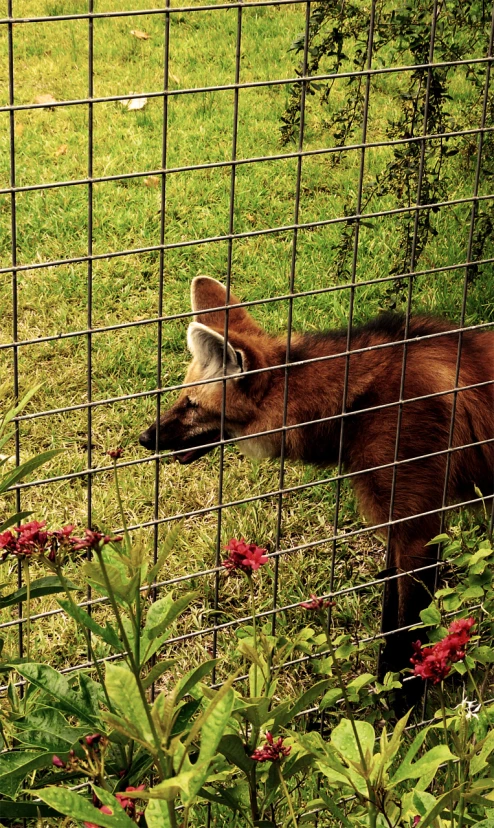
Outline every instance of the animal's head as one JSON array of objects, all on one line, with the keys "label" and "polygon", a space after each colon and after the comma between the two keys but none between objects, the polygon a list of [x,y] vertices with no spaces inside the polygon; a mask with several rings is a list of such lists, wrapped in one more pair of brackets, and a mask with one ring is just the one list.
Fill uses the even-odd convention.
[{"label": "animal's head", "polygon": [[[191,288],[191,302],[194,318],[188,329],[187,342],[192,358],[185,380],[185,386],[176,403],[161,416],[157,435],[156,422],[140,435],[139,442],[148,450],[170,450],[181,463],[189,463],[212,450],[220,439],[222,411],[224,405],[224,438],[237,436],[245,431],[247,424],[256,417],[259,403],[265,394],[270,372],[247,373],[266,366],[270,339],[259,327],[245,309],[238,306],[239,300],[231,294],[228,299],[225,287],[215,279],[201,276],[193,280]],[[225,342],[225,309],[228,304],[228,338]]]}]

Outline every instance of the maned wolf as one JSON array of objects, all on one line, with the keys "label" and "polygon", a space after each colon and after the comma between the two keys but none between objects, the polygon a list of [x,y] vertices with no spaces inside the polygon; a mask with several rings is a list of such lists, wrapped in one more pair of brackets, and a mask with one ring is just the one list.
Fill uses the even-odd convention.
[{"label": "maned wolf", "polygon": [[[340,450],[341,414],[345,410],[342,438],[342,461],[353,482],[364,516],[376,526],[389,521],[403,360],[404,320],[400,315],[384,314],[351,332],[351,354],[347,359],[347,331],[292,335],[289,358],[286,426],[304,425],[286,430],[285,457],[324,467],[337,465]],[[140,436],[140,443],[149,450],[170,450],[180,463],[189,463],[213,449],[220,439],[221,411],[225,392],[224,438],[248,437],[237,443],[242,453],[257,458],[272,458],[281,455],[285,368],[287,336],[273,337],[263,331],[232,294],[228,303],[228,341],[224,355],[226,288],[216,280],[200,276],[192,281],[191,299],[195,320],[188,328],[188,345],[193,358],[184,382],[198,384],[184,389],[176,403],[161,416],[157,436],[155,423]],[[438,550],[425,544],[439,532],[444,484],[453,404],[459,333],[447,333],[455,326],[449,321],[420,315],[410,320],[406,358],[406,366],[393,503],[386,576],[433,564]],[[494,332],[466,332],[461,337],[461,366],[455,416],[447,498],[450,503],[474,500],[476,486],[484,496],[494,493]],[[387,583],[384,605],[383,632],[418,622],[420,612],[429,602],[436,572],[432,567],[419,575],[395,578]],[[417,632],[389,635],[381,659],[380,672],[407,667]],[[348,370],[346,400],[342,395]],[[226,375],[227,382],[210,382]]]}]

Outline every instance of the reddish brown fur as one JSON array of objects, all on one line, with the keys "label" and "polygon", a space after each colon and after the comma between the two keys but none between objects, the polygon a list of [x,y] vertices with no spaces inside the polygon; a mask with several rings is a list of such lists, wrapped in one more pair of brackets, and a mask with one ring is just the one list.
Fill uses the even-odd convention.
[{"label": "reddish brown fur", "polygon": [[[414,317],[410,323],[398,456],[399,460],[413,460],[397,468],[392,519],[400,521],[391,527],[388,568],[401,573],[435,560],[436,551],[424,545],[439,532],[440,514],[412,516],[441,508],[446,467],[446,454],[415,460],[411,459],[447,449],[454,393],[440,394],[454,389],[458,347],[458,333],[445,333],[455,326],[450,322],[430,317]],[[357,473],[353,481],[363,512],[370,523],[385,524],[389,519],[395,445],[399,412],[398,406],[403,360],[404,323],[400,317],[385,315],[352,332],[351,351],[397,342],[391,346],[353,354],[349,357],[346,413],[343,429],[342,456],[346,472]],[[332,417],[336,419],[286,431],[286,457],[326,467],[338,463],[345,368],[346,332],[313,335],[293,335],[291,344],[286,425]],[[244,370],[226,381],[225,437],[247,436],[282,427],[285,371],[282,367],[252,375],[244,372],[286,363],[286,337],[274,338],[262,331],[245,309],[231,307],[228,316],[228,340]],[[193,449],[184,455],[186,463],[205,451],[193,452],[194,445],[218,441],[223,393],[222,381],[185,389],[176,404],[161,417],[158,442],[154,425],[140,437],[148,449]],[[475,499],[474,485],[486,496],[494,491],[494,442],[451,452],[447,500],[452,503]],[[494,438],[494,384],[457,392],[453,446],[462,446]],[[494,380],[494,332],[465,332],[462,337],[459,388]],[[413,623],[430,598],[414,577],[394,579],[388,585],[385,603],[384,631]],[[225,324],[224,310],[207,313],[207,309],[226,305],[225,289],[217,281],[201,277],[193,282],[193,307],[197,321],[223,336]],[[408,637],[391,636],[382,658],[381,671],[408,666]],[[259,456],[279,456],[282,438],[279,433],[237,445],[242,451]],[[187,383],[205,379],[200,348],[187,374]],[[432,588],[435,575],[424,573],[420,577],[428,589]],[[436,393],[440,396],[410,402],[406,400]],[[296,363],[329,356],[334,358],[307,364]],[[239,301],[231,295],[231,306]],[[236,370],[232,355],[231,370]]]}]

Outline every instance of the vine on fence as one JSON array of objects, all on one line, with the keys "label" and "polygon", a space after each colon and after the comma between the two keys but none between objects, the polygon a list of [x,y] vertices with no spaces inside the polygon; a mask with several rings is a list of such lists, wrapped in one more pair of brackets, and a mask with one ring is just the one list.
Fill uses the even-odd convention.
[{"label": "vine on fence", "polygon": [[[457,191],[458,179],[465,180],[470,197],[476,188],[477,156],[481,153],[482,173],[487,181],[494,175],[494,144],[491,132],[450,137],[446,134],[494,124],[494,92],[492,85],[488,86],[484,112],[484,89],[489,65],[485,62],[464,65],[431,65],[429,59],[431,50],[433,64],[461,61],[492,54],[490,8],[481,0],[444,0],[437,4],[437,13],[432,21],[433,5],[429,0],[409,0],[405,3],[376,0],[372,46],[372,68],[402,64],[416,67],[400,74],[403,79],[396,87],[386,84],[386,93],[394,97],[398,114],[387,122],[385,138],[395,142],[390,148],[391,156],[378,171],[370,174],[361,208],[362,214],[374,198],[387,198],[387,206],[400,208],[426,204],[422,209],[402,212],[390,274],[406,273],[415,270],[431,238],[437,234],[441,203]],[[335,165],[345,160],[345,146],[365,140],[362,130],[366,92],[370,28],[370,4],[340,0],[325,0],[313,7],[308,32],[306,93],[317,96],[324,114],[323,127],[330,134],[333,146],[342,150],[329,156]],[[494,206],[491,201],[473,202],[473,232],[469,260],[474,261],[486,256],[491,248],[494,223]],[[288,103],[282,118],[281,135],[283,145],[295,139],[299,131],[303,80],[291,86]],[[342,226],[340,241],[335,245],[337,273],[348,275],[357,222],[353,219]],[[398,279],[386,290],[385,306],[391,310],[405,300],[407,279]],[[345,80],[344,103],[335,106],[333,94],[341,72],[360,72]],[[451,104],[453,86],[461,81],[466,90],[453,110]],[[305,37],[303,33],[295,39],[291,48],[298,54],[305,54]],[[356,210],[354,198],[347,197],[342,215],[354,215]],[[311,81],[309,77],[328,73],[336,76],[325,82]],[[467,270],[467,281],[474,281],[479,265],[472,264]],[[301,62],[295,70],[300,78],[304,74]],[[370,83],[383,83],[382,75]],[[431,44],[431,31],[436,33]]]}]

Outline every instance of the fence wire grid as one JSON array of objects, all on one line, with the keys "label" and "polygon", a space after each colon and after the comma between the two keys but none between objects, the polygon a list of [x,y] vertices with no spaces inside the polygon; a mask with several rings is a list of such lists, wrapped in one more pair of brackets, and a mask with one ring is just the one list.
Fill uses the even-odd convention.
[{"label": "fence wire grid", "polygon": [[[386,542],[375,537],[405,519],[392,517],[397,469],[413,460],[398,459],[410,319],[415,308],[449,316],[458,338],[455,385],[414,400],[458,393],[462,333],[493,328],[494,292],[489,286],[494,256],[476,254],[479,209],[493,204],[492,178],[483,170],[484,146],[493,131],[491,102],[494,23],[474,56],[435,61],[437,26],[443,4],[430,2],[426,61],[393,62],[375,58],[376,21],[385,4],[369,3],[364,64],[357,70],[313,71],[309,46],[314,12],[325,5],[304,0],[275,0],[126,9],[126,2],[7,0],[6,17],[0,20],[4,85],[0,108],[5,147],[0,192],[4,238],[0,271],[4,309],[0,346],[4,396],[19,399],[32,385],[43,383],[28,411],[15,418],[15,463],[47,447],[66,449],[45,474],[15,486],[15,510],[34,509],[37,516],[120,529],[106,450],[121,444],[126,451],[118,465],[129,528],[151,542],[155,559],[169,524],[184,520],[184,537],[157,588],[192,582],[205,590],[205,608],[168,645],[198,646],[225,657],[229,632],[250,621],[224,593],[223,546],[228,537],[242,534],[269,550],[271,574],[264,582],[259,615],[274,626],[284,617],[294,618],[300,601],[313,592],[348,602],[337,624],[352,631],[361,597],[372,593],[377,608],[385,581],[402,578],[402,573],[379,575],[386,565]],[[224,436],[225,405],[218,449],[193,466],[163,465],[161,452],[146,454],[138,445],[138,435],[169,406],[184,385],[186,327],[193,317],[188,297],[190,281],[201,272],[220,280],[257,319],[286,336],[285,376],[282,426],[259,435],[281,434],[281,457],[264,465],[251,464],[229,448],[245,439]],[[402,365],[394,461],[374,468],[394,470],[388,521],[373,526],[356,516],[346,484],[363,473],[345,471],[341,437],[337,468],[324,471],[291,466],[284,455],[287,432],[321,420],[287,423],[290,377],[293,331],[341,327],[346,324],[345,402],[350,354],[395,347]],[[453,116],[441,132],[427,131],[435,71],[452,69],[483,74],[479,121],[458,127]],[[417,146],[418,170],[408,204],[368,198],[370,172],[379,155]],[[463,139],[470,141],[471,192],[457,188],[428,200],[427,163],[431,145]],[[390,83],[399,86],[420,69],[426,84],[418,132],[395,138],[383,128],[380,113]],[[406,323],[402,340],[352,349],[352,325],[367,318],[396,290]],[[318,86],[331,85],[338,107],[354,83],[362,90],[353,131],[344,143],[335,142],[317,102]],[[61,609],[48,605],[32,616],[42,653],[44,635],[61,642],[66,672],[91,665],[66,630]],[[443,246],[420,258],[421,221],[432,212],[463,217]],[[392,271],[390,252],[404,216],[410,219],[408,267]],[[279,143],[281,117],[294,88],[300,96],[293,143]],[[23,605],[15,617],[2,616],[0,630],[17,636],[19,655],[23,655]],[[357,627],[361,640],[377,643],[382,636],[377,614]],[[337,267],[338,232],[352,228],[347,267]],[[448,447],[426,457],[446,455],[446,478],[452,453],[493,439],[453,447],[454,404]],[[441,515],[481,501],[473,498],[420,513]],[[88,594],[80,604],[97,612],[105,600]],[[303,47],[297,56],[288,49],[297,32],[303,31]],[[197,54],[182,55],[183,41],[190,36]],[[494,495],[483,497],[493,527]],[[275,111],[275,128],[267,127],[263,113]],[[154,50],[153,77],[146,71],[151,45]],[[344,406],[335,419],[343,425],[351,413]],[[430,561],[414,570],[418,574],[440,566]],[[368,276],[368,257],[382,261]],[[153,152],[146,150],[145,137],[153,131]],[[456,291],[454,314],[446,294]],[[114,52],[122,48],[129,71]],[[329,357],[301,360],[315,366]],[[468,302],[480,303],[476,318]]]}]

